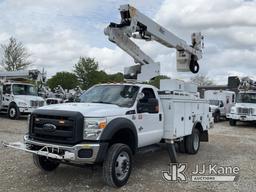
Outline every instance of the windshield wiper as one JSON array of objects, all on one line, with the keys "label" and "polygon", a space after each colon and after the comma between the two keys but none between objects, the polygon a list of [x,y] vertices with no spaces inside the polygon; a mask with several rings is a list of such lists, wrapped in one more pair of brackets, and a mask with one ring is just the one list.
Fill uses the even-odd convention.
[{"label": "windshield wiper", "polygon": [[102,101],[94,101],[91,103],[96,103],[109,104],[115,105],[119,106],[119,105],[114,103]]}]

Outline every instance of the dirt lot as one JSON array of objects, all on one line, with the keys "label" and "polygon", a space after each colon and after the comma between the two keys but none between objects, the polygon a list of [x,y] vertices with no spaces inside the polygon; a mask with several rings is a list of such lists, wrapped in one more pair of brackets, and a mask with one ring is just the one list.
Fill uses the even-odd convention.
[{"label": "dirt lot", "polygon": [[[215,124],[215,128],[211,129],[209,134],[210,142],[206,143],[202,143],[199,153],[195,155],[178,154],[178,158],[179,162],[186,162],[188,165],[188,177],[195,168],[196,164],[216,164],[219,166],[239,166],[240,170],[239,177],[236,182],[193,182],[189,181],[184,183],[167,182],[162,179],[162,171],[169,169],[168,165],[169,159],[167,152],[164,150],[160,150],[153,153],[141,154],[136,155],[134,164],[134,168],[129,181],[124,188],[113,190],[116,191],[202,191],[206,191],[210,192],[215,191],[256,191],[256,126],[251,125],[241,124],[235,127],[230,127],[227,122],[223,122]],[[79,168],[65,165],[61,165],[56,171],[46,174],[37,169],[34,165],[30,154],[1,147],[0,148],[0,191],[55,191],[114,191],[109,187],[104,185],[101,178],[101,167]],[[2,116],[0,118],[0,141],[22,141],[23,136],[27,131],[25,118],[21,120],[14,121]]]}]

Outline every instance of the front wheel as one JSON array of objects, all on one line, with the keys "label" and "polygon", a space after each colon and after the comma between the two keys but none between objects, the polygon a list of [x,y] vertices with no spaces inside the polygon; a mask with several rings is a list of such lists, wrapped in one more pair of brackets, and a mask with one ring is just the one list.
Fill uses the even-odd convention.
[{"label": "front wheel", "polygon": [[230,126],[236,126],[236,120],[232,119],[229,119],[229,122]]},{"label": "front wheel", "polygon": [[33,154],[33,160],[35,165],[40,169],[44,171],[50,172],[51,171],[55,170],[59,165],[59,163],[54,161],[52,161],[46,157]]},{"label": "front wheel", "polygon": [[8,115],[10,119],[18,119],[20,115],[20,112],[18,108],[15,104],[11,104],[8,111]]},{"label": "front wheel", "polygon": [[220,113],[218,112],[217,111],[214,115],[214,122],[219,122],[220,120]]},{"label": "front wheel", "polygon": [[132,153],[130,147],[124,144],[119,143],[115,144],[114,144],[109,148],[108,153],[106,159],[103,163],[103,178],[106,184],[113,187],[121,187],[126,184],[129,178],[131,172],[132,166]]},{"label": "front wheel", "polygon": [[198,129],[193,129],[192,132],[192,134],[186,137],[186,143],[185,141],[186,148],[186,152],[190,154],[196,154],[198,151],[200,147],[200,133]]}]

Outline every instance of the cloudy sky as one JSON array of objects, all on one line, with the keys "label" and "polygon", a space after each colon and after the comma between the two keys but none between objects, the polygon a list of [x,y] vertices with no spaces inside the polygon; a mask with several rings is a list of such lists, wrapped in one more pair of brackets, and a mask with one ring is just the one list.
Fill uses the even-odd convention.
[{"label": "cloudy sky", "polygon": [[[45,68],[49,77],[59,71],[72,71],[74,65],[80,56],[95,57],[99,62],[100,68],[109,73],[122,72],[124,66],[133,65],[133,60],[125,53],[113,44],[109,42],[103,32],[104,28],[110,22],[119,22],[120,18],[118,9],[119,5],[129,3],[135,6],[142,12],[154,19],[160,24],[188,42],[190,42],[190,35],[192,32],[201,31],[205,37],[205,46],[203,58],[200,62],[200,73],[205,74],[219,84],[227,83],[227,75],[256,76],[256,1],[250,0],[160,0],[133,0],[127,1],[121,0],[117,1],[113,0],[42,0],[38,1],[32,0],[0,0],[0,44],[6,43],[11,36],[12,36],[23,42],[31,54],[31,59],[35,68]],[[155,42],[150,43],[138,42],[145,51],[156,61],[160,61],[162,73],[174,78],[184,79],[188,79],[194,74],[188,73],[180,73],[176,72],[175,50],[167,48]]]}]

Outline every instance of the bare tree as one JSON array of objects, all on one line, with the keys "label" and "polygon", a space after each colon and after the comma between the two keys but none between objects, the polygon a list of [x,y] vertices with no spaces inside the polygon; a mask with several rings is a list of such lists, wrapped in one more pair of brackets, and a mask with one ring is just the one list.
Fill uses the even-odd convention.
[{"label": "bare tree", "polygon": [[198,85],[199,86],[203,86],[212,85],[214,84],[213,80],[212,80],[205,75],[203,74],[197,74],[197,75],[191,78],[191,82],[192,82]]},{"label": "bare tree", "polygon": [[6,71],[10,71],[21,70],[26,68],[32,63],[28,60],[30,55],[28,54],[27,50],[21,42],[16,42],[18,41],[14,38],[12,36],[9,40],[9,43],[5,45],[1,45],[2,50],[3,48],[2,65]]}]

